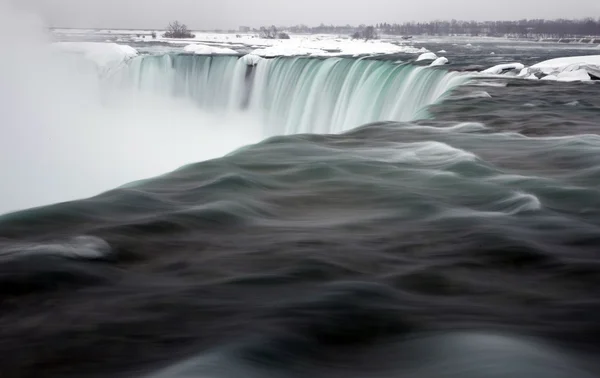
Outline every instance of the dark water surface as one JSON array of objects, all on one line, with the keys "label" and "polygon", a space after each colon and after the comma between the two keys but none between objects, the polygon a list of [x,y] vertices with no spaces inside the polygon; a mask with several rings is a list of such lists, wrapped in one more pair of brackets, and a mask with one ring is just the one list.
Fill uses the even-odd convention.
[{"label": "dark water surface", "polygon": [[593,377],[599,375],[600,247],[600,85],[530,82],[485,79],[460,88],[442,104],[430,108],[434,119],[415,123],[374,123],[341,135],[300,135],[272,138],[219,159],[189,165],[167,175],[119,188],[89,199],[8,214],[0,218],[0,377],[429,377]]}]

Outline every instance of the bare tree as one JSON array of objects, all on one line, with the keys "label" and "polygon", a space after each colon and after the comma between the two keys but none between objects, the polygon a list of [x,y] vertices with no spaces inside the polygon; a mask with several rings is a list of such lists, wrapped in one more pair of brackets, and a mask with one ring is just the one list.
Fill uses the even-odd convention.
[{"label": "bare tree", "polygon": [[166,31],[163,36],[166,38],[193,38],[196,36],[190,32],[185,24],[182,24],[178,21],[174,21],[168,25]]},{"label": "bare tree", "polygon": [[259,30],[260,34],[260,38],[269,39],[290,39],[290,37],[288,33],[278,31],[277,27],[273,26],[267,27],[262,26]]},{"label": "bare tree", "polygon": [[367,41],[371,39],[375,39],[378,38],[377,33],[374,27],[375,26],[368,26],[364,29],[363,34],[363,36],[366,42]]},{"label": "bare tree", "polygon": [[269,37],[269,32],[267,28],[263,26],[264,27],[260,27],[260,38],[263,38],[268,39]]},{"label": "bare tree", "polygon": [[367,26],[361,25],[360,30],[361,31],[357,31],[351,35],[352,40],[353,39],[359,39],[364,38],[366,42],[367,41],[371,39],[375,39],[378,38],[377,32],[375,28],[372,26]]}]

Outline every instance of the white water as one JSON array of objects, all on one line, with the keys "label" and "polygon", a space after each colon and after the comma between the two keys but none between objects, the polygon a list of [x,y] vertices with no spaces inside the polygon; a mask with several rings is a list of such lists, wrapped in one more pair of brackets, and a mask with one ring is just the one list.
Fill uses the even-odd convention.
[{"label": "white water", "polygon": [[265,126],[267,135],[306,133],[339,133],[370,122],[381,121],[408,121],[426,116],[426,107],[434,103],[450,90],[466,81],[466,75],[431,68],[396,64],[387,61],[341,58],[318,59],[302,57],[267,59],[259,60],[257,66],[247,66],[245,60],[234,56],[163,55],[138,57],[112,79],[121,89],[192,99],[200,108],[228,112],[243,110],[260,118]]}]

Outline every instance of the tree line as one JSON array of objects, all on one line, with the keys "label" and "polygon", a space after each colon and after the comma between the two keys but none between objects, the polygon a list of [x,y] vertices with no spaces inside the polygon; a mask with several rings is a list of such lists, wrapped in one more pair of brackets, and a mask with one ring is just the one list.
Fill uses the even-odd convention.
[{"label": "tree line", "polygon": [[[526,19],[515,21],[462,21],[458,20],[422,22],[391,23],[380,23],[373,25],[379,34],[392,35],[440,35],[497,36],[510,36],[528,38],[544,37],[549,38],[567,38],[593,36],[600,36],[600,19],[587,18],[577,20],[559,19],[555,20],[533,19]],[[333,34],[341,34],[354,35],[354,33],[366,30],[368,26],[364,25],[354,26],[349,25],[339,26],[321,24],[315,27],[300,25],[282,28],[292,33]]]}]

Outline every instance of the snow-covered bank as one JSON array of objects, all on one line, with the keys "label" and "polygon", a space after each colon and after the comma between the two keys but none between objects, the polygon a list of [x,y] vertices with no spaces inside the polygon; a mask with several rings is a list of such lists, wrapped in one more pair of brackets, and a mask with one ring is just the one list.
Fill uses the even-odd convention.
[{"label": "snow-covered bank", "polygon": [[113,43],[81,42],[56,42],[51,45],[51,47],[60,51],[79,55],[83,56],[86,60],[93,62],[101,73],[106,73],[118,68],[128,60],[138,56],[138,51],[130,46]]},{"label": "snow-covered bank", "polygon": [[577,56],[557,58],[545,61],[526,67],[520,63],[501,64],[482,71],[483,74],[498,75],[506,75],[515,76],[520,78],[570,82],[573,81],[587,81],[600,79],[600,55],[591,55],[587,56]]},{"label": "snow-covered bank", "polygon": [[[242,33],[238,34],[230,33],[214,33],[193,31],[194,38],[182,39],[164,38],[160,32],[156,34],[156,38],[151,37],[152,30],[94,30],[69,30],[57,29],[53,32],[59,36],[63,35],[84,34],[95,35],[101,38],[106,37],[107,41],[125,44],[146,44],[150,46],[155,43],[169,44],[176,50],[189,45],[206,46],[193,53],[204,54],[209,54],[208,46],[217,49],[230,49],[238,53],[245,53],[252,52],[256,55],[265,57],[284,56],[356,56],[403,53],[416,54],[427,52],[426,49],[417,48],[409,41],[397,41],[352,39],[348,36],[326,35],[299,35],[291,34],[289,39],[273,39],[261,38],[255,34]],[[215,49],[215,54],[223,54],[225,53]]]},{"label": "snow-covered bank", "polygon": [[437,59],[438,58],[436,54],[432,52],[424,52],[426,53],[422,53],[416,60],[416,61],[431,60],[433,61]]},{"label": "snow-covered bank", "polygon": [[[249,34],[222,34],[197,32],[194,38],[182,40],[157,37],[156,41],[166,42],[175,45],[179,44],[202,43],[217,44],[221,47],[254,49],[253,54],[265,57],[302,55],[319,56],[351,56],[404,53],[416,54],[427,51],[422,49],[416,48],[409,44],[403,44],[391,43],[380,40],[372,40],[368,41],[352,39],[345,37],[330,35],[291,35],[289,39],[268,39]],[[140,42],[149,42],[148,38],[141,38]]]},{"label": "snow-covered bank", "polygon": [[590,65],[591,66],[600,66],[600,55],[590,55],[588,56],[578,56],[558,58],[545,61],[536,64],[530,67],[533,69],[538,69],[542,72],[547,74],[551,74],[558,71],[558,72],[567,70],[574,71],[573,67],[578,66]]},{"label": "snow-covered bank", "polygon": [[488,74],[501,74],[502,72],[514,70],[521,70],[525,67],[523,64],[519,63],[509,63],[505,64],[500,64],[489,68],[481,72]]},{"label": "snow-covered bank", "polygon": [[240,53],[230,48],[218,47],[211,46],[199,44],[190,44],[192,45],[185,46],[184,49],[185,52],[192,53],[199,55],[236,55]]},{"label": "snow-covered bank", "polygon": [[580,70],[560,72],[556,74],[552,74],[542,77],[541,80],[564,81],[562,82],[583,81],[588,81],[591,79],[586,70],[580,69]]},{"label": "snow-covered bank", "polygon": [[436,59],[429,65],[432,66],[439,66],[447,64],[449,62],[447,58],[445,57],[440,57]]},{"label": "snow-covered bank", "polygon": [[321,39],[311,36],[295,38],[287,40],[267,40],[270,45],[259,48],[253,51],[253,54],[264,57],[285,56],[299,56],[303,55],[328,57],[333,56],[355,56],[406,53],[415,54],[424,51],[411,46],[399,45],[381,41],[371,41],[344,39],[337,38],[333,39]]}]

